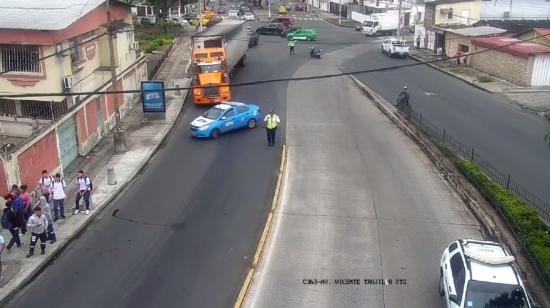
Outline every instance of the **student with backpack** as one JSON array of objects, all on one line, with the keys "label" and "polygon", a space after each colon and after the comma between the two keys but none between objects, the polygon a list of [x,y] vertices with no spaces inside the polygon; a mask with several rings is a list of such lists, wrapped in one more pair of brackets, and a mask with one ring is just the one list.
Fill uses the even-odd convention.
[{"label": "student with backpack", "polygon": [[65,219],[64,202],[66,195],[65,191],[66,185],[65,181],[61,179],[61,176],[58,172],[55,176],[54,181],[52,185],[53,209],[54,215],[53,221],[56,221],[60,218]]},{"label": "student with backpack", "polygon": [[38,183],[41,189],[42,195],[46,197],[47,201],[50,202],[50,195],[52,191],[52,185],[54,181],[53,177],[48,175],[48,171],[46,170],[42,170],[42,177],[40,178]]},{"label": "student with backpack", "polygon": [[1,221],[2,228],[9,230],[12,237],[9,242],[6,248],[9,250],[15,243],[19,247],[21,247],[21,241],[19,235],[19,227],[16,217],[15,213],[12,208],[12,201],[6,201]]},{"label": "student with backpack", "polygon": [[18,185],[12,185],[12,191],[4,198],[7,200],[12,202],[12,208],[15,214],[16,218],[17,225],[21,228],[21,232],[24,236],[27,230],[24,215],[24,202],[20,195]]},{"label": "student with backpack", "polygon": [[89,177],[84,174],[84,171],[80,170],[79,169],[78,174],[76,181],[76,184],[79,191],[77,192],[75,202],[75,208],[74,215],[79,213],[80,202],[81,198],[84,198],[86,209],[86,215],[89,215],[90,211],[90,197],[91,191],[93,187],[93,184]]},{"label": "student with backpack", "polygon": [[27,185],[24,184],[20,186],[20,196],[23,201],[23,210],[24,220],[27,221],[29,217],[33,214],[32,211],[32,204],[31,206],[32,200],[31,196],[27,191]]}]

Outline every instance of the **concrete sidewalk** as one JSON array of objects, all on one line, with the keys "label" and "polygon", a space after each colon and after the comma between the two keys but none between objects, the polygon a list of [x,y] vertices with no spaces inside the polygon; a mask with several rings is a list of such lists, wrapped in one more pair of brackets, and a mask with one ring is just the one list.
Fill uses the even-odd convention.
[{"label": "concrete sidewalk", "polygon": [[438,56],[431,51],[426,49],[422,49],[410,48],[410,56],[419,61],[425,61],[442,60],[442,61],[428,64],[441,71],[467,82],[476,87],[486,91],[503,95],[509,98],[524,108],[528,109],[541,115],[550,111],[550,101],[548,98],[550,95],[550,87],[522,87],[483,72],[469,66],[452,64],[451,60],[444,60],[444,57]]},{"label": "concrete sidewalk", "polygon": [[[21,238],[23,244],[21,248],[14,247],[2,256],[4,269],[4,278],[0,283],[0,306],[10,297],[30,281],[81,231],[101,212],[100,210],[110,203],[135,176],[153,155],[173,126],[181,111],[188,91],[183,90],[177,95],[174,91],[166,93],[167,107],[166,118],[161,120],[151,120],[144,118],[141,103],[135,103],[126,113],[123,126],[126,132],[127,149],[125,153],[115,154],[112,136],[108,135],[100,142],[88,156],[80,158],[65,171],[67,175],[65,179],[69,192],[65,204],[66,220],[59,220],[54,224],[58,242],[52,245],[48,243],[45,256],[41,256],[39,247],[35,250],[35,254],[32,258],[26,259],[30,238],[29,233]],[[182,88],[190,86],[190,79],[185,76],[190,57],[189,50],[189,37],[181,37],[157,74],[155,80],[165,80],[165,87],[171,87],[175,84]],[[73,215],[75,191],[74,183],[76,172],[80,169],[86,170],[94,185],[92,194],[93,206],[90,215],[81,214]],[[113,167],[118,181],[116,185],[107,185],[107,167]],[[7,230],[2,230],[1,234],[7,242],[12,238]]]}]

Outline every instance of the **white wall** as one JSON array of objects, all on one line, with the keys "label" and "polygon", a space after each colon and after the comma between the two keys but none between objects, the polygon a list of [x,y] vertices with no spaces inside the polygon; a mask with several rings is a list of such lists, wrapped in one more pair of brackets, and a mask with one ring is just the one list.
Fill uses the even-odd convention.
[{"label": "white wall", "polygon": [[[490,1],[481,1],[481,19],[526,19],[537,20],[550,19],[550,2],[542,0],[535,1],[533,0],[494,0]],[[510,11],[510,18],[504,18],[504,11]]]}]

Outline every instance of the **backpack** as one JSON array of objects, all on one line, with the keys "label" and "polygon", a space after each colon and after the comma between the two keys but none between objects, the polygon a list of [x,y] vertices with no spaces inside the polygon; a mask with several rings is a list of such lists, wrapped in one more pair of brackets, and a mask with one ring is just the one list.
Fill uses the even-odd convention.
[{"label": "backpack", "polygon": [[[52,176],[47,176],[50,180],[50,187],[48,189],[50,193],[53,187],[54,179]],[[46,177],[42,177],[41,180],[41,185],[43,189],[44,186],[44,178]]]},{"label": "backpack", "polygon": [[11,222],[9,220],[7,213],[7,211],[5,211],[2,216],[1,220],[1,224],[2,228],[7,230],[11,228],[12,226]]},{"label": "backpack", "polygon": [[90,192],[93,190],[93,183],[91,179],[87,176],[86,175],[85,180],[87,179],[89,181],[90,185],[89,184]]}]

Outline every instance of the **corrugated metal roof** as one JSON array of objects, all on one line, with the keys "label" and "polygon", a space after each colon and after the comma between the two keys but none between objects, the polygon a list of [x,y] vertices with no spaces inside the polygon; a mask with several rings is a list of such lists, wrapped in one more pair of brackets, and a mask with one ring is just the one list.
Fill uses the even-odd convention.
[{"label": "corrugated metal roof", "polygon": [[550,28],[534,28],[533,30],[538,34],[542,36],[545,36],[549,41],[550,39]]},{"label": "corrugated metal roof", "polygon": [[39,30],[59,30],[64,29],[106,1],[104,0],[11,0],[0,0],[0,29],[16,29]]},{"label": "corrugated metal roof", "polygon": [[481,36],[499,34],[506,32],[506,31],[507,30],[494,27],[486,26],[482,26],[478,27],[471,27],[455,29],[451,29],[441,28],[443,29],[447,32],[470,37]]},{"label": "corrugated metal roof", "polygon": [[522,42],[518,39],[509,37],[486,37],[484,38],[478,38],[472,39],[472,43],[479,46],[490,49],[499,48],[498,51],[499,51],[525,58],[527,58],[532,55],[543,54],[550,54],[550,46],[529,42]]}]

